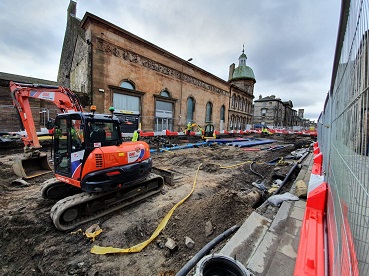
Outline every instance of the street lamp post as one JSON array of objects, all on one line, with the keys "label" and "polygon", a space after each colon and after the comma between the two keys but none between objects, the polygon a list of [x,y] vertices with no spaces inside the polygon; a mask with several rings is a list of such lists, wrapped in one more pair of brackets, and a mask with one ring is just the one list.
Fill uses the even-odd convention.
[{"label": "street lamp post", "polygon": [[[181,127],[182,123],[183,125],[182,116],[182,105],[183,89],[183,62],[182,64],[180,80],[181,81],[180,86],[180,111],[178,127],[178,131],[180,131]],[[190,58],[186,61],[189,62],[193,60],[194,59]]]}]

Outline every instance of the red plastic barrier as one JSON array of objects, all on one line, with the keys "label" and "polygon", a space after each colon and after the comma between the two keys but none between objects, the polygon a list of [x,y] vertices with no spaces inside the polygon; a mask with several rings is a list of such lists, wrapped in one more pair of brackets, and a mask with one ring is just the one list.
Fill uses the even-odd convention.
[{"label": "red plastic barrier", "polygon": [[140,136],[145,137],[149,137],[154,136],[154,132],[140,132]]},{"label": "red plastic barrier", "polygon": [[320,153],[314,156],[314,161],[312,169],[312,172],[310,173],[317,175],[322,175],[322,167],[323,155],[320,151]]},{"label": "red plastic barrier", "polygon": [[178,132],[172,132],[168,130],[166,130],[166,135],[169,136],[178,136]]},{"label": "red plastic barrier", "polygon": [[310,131],[309,134],[310,136],[317,137],[317,132],[315,131]]},{"label": "red plastic barrier", "polygon": [[315,148],[319,147],[318,142],[314,142],[313,145],[314,150]]},{"label": "red plastic barrier", "polygon": [[307,275],[312,276],[325,275],[325,250],[327,250],[324,245],[324,218],[327,190],[327,183],[323,182],[322,184],[309,193],[303,222],[300,233],[300,239],[297,257],[294,272],[294,276]]}]

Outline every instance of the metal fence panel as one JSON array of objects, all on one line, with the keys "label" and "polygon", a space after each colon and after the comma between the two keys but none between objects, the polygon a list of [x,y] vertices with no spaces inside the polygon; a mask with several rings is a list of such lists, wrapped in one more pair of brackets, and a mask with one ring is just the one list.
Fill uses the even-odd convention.
[{"label": "metal fence panel", "polygon": [[369,89],[368,85],[369,69],[369,0],[356,0],[348,1],[342,0],[341,19],[337,42],[335,62],[333,70],[331,88],[328,94],[324,109],[318,121],[318,142],[324,157],[323,166],[325,173],[325,180],[329,185],[329,191],[327,201],[327,219],[329,254],[329,271],[331,275],[369,275],[369,164],[368,159]]}]

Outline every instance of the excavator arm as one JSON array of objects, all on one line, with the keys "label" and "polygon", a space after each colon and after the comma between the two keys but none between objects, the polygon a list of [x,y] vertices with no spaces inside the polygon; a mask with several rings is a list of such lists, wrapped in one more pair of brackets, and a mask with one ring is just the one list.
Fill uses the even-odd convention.
[{"label": "excavator arm", "polygon": [[11,81],[9,85],[13,104],[17,110],[23,126],[27,134],[22,140],[25,146],[24,149],[24,158],[16,161],[13,165],[14,172],[18,175],[25,178],[29,178],[50,172],[51,170],[46,159],[46,155],[42,155],[39,150],[41,147],[40,142],[38,137],[30,103],[30,98],[34,98],[51,102],[63,113],[71,111],[84,111],[77,96],[68,89],[60,86],[54,86],[48,85],[15,83]]},{"label": "excavator arm", "polygon": [[48,101],[54,103],[57,108],[62,112],[77,111],[83,112],[83,109],[77,96],[68,89],[60,86],[56,86],[35,84],[23,84],[12,82],[9,83],[13,104],[17,109],[23,125],[27,133],[27,136],[22,138],[24,145],[30,147],[37,149],[41,147],[37,134],[35,123],[33,117],[29,98],[33,98]]}]

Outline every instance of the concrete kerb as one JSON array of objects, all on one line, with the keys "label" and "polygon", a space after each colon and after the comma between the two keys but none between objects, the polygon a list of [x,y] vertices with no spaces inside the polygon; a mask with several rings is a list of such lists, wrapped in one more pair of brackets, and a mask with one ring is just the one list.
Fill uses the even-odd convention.
[{"label": "concrete kerb", "polygon": [[[305,210],[306,201],[301,199],[298,201],[286,201],[282,203],[275,217],[271,220],[259,214],[255,211],[249,216],[238,230],[221,250],[220,253],[236,259],[244,265],[249,271],[255,275],[293,275],[294,266],[298,248],[299,238],[299,234]],[[294,193],[297,180],[303,180],[308,183],[312,167],[313,155],[309,154],[302,163],[300,172],[292,186],[289,193]]]}]

